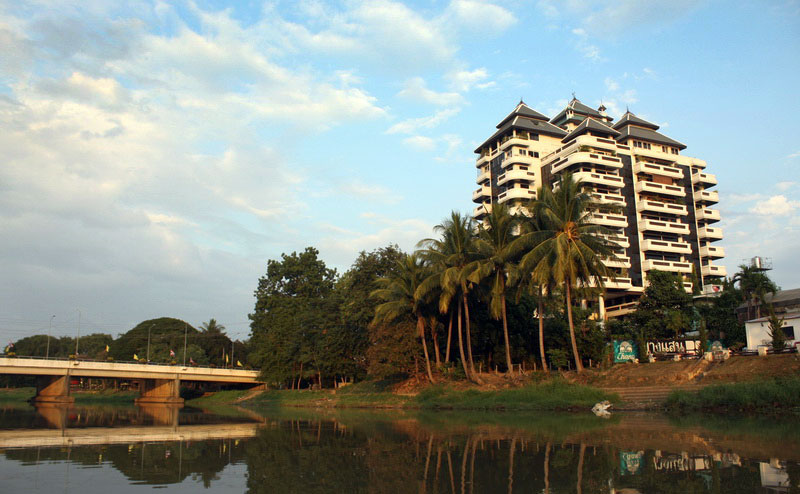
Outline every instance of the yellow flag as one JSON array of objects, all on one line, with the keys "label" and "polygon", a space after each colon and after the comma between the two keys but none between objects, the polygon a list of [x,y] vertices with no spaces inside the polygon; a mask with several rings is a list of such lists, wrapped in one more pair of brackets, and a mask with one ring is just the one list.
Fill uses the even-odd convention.
[{"label": "yellow flag", "polygon": [[107,352],[109,352],[109,347],[110,346],[106,345],[105,350]]},{"label": "yellow flag", "polygon": [[227,354],[225,356],[225,360],[226,364],[229,363],[229,358]]},{"label": "yellow flag", "polygon": [[239,367],[243,367],[242,363],[238,360],[237,361],[237,366]]},{"label": "yellow flag", "polygon": [[133,359],[137,361],[140,359],[138,357],[134,352]]}]

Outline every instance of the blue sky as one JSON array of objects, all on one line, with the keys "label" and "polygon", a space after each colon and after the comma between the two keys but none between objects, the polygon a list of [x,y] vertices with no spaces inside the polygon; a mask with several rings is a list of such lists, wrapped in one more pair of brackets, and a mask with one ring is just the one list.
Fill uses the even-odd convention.
[{"label": "blue sky", "polygon": [[236,337],[246,337],[255,286],[269,259],[314,245],[328,264],[345,271],[359,252],[395,243],[409,250],[453,209],[469,212],[476,178],[472,151],[521,99],[540,112],[554,116],[574,94],[588,105],[605,104],[616,118],[626,109],[661,125],[663,132],[689,146],[683,153],[708,161],[708,171],[718,176],[728,271],[755,254],[773,258],[773,278],[784,288],[800,287],[800,123],[800,1],[731,2],[668,0],[482,2],[475,0],[405,2],[353,0],[340,2],[208,2],[0,1],[0,255],[0,337],[12,340],[45,330],[54,314],[54,334],[75,334],[80,313],[81,332],[123,333],[143,319],[164,316],[183,318],[196,326],[214,316]]}]

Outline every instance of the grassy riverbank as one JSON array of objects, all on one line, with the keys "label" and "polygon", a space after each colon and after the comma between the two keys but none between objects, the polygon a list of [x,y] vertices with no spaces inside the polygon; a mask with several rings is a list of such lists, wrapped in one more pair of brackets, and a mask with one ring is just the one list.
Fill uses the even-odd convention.
[{"label": "grassy riverbank", "polygon": [[750,413],[757,412],[773,414],[784,413],[800,413],[800,376],[792,376],[767,380],[747,382],[711,385],[697,392],[675,391],[668,397],[666,405],[669,410],[719,412],[725,413],[738,412]]},{"label": "grassy riverbank", "polygon": [[[401,394],[389,391],[382,391],[372,383],[368,382],[350,386],[339,391],[279,390],[266,391],[240,403],[250,406],[335,408],[401,408],[431,410],[441,409],[450,410],[550,410],[587,409],[602,400],[618,400],[616,396],[591,387],[573,384],[560,379],[552,380],[513,388],[496,390],[460,389],[450,384],[442,384],[425,388],[417,394]],[[189,402],[194,406],[239,402],[247,392],[237,391],[222,391],[210,396]]]}]

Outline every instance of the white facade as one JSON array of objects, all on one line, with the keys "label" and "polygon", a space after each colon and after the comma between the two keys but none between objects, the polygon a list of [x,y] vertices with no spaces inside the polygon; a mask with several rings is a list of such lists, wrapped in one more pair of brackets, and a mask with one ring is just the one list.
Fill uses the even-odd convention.
[{"label": "white facade", "polygon": [[[745,322],[745,326],[747,345],[747,349],[755,351],[760,346],[771,346],[772,339],[769,334],[769,319],[765,317]],[[787,337],[786,344],[786,348],[794,346],[796,342],[800,342],[797,338],[797,334],[800,329],[800,313],[794,313],[792,314],[786,314],[782,316],[784,320],[782,328]]]}]

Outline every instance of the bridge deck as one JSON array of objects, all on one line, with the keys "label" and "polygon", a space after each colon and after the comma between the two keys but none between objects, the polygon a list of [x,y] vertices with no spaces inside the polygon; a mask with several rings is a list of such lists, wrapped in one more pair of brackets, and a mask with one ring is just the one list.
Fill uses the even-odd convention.
[{"label": "bridge deck", "polygon": [[123,363],[71,360],[61,360],[18,357],[13,358],[5,357],[0,357],[0,374],[40,375],[45,376],[63,376],[134,379],[179,379],[183,381],[197,381],[227,383],[259,384],[258,377],[259,371],[248,370],[195,367],[176,365]]}]

